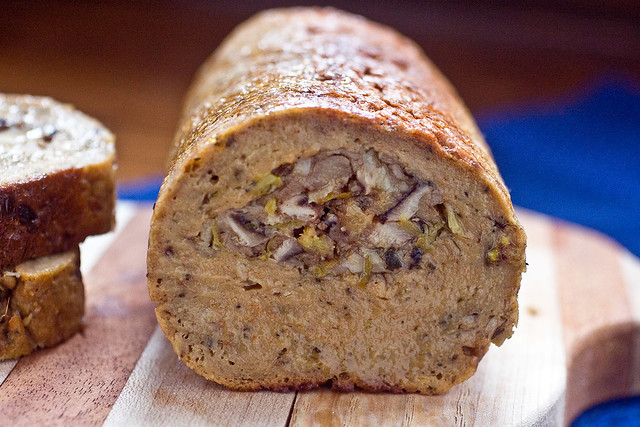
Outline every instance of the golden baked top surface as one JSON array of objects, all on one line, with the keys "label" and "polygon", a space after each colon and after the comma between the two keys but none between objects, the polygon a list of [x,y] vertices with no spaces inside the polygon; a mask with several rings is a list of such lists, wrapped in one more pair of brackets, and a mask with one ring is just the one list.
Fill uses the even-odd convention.
[{"label": "golden baked top surface", "polygon": [[24,95],[10,95],[0,94],[0,172],[0,185],[14,182],[29,181],[51,173],[114,160],[115,147],[113,135],[97,121],[67,105],[59,103],[49,98]]},{"label": "golden baked top surface", "polygon": [[489,181],[496,183],[505,198],[509,197],[486,144],[469,113],[452,86],[412,41],[389,28],[360,17],[328,8],[292,8],[267,11],[257,15],[235,29],[212,56],[201,67],[187,96],[182,121],[175,140],[174,154],[179,156],[193,144],[207,145],[236,126],[243,126],[253,119],[306,109],[323,109],[354,118],[368,120],[381,128],[421,135],[424,141],[447,157],[460,160],[472,169],[482,170]]}]

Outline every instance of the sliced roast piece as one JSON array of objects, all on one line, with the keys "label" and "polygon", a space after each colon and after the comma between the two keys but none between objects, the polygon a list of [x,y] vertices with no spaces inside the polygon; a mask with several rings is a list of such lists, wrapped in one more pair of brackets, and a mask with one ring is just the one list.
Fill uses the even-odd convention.
[{"label": "sliced roast piece", "polygon": [[45,97],[0,94],[0,268],[14,266],[26,260],[72,249],[88,236],[107,232],[112,229],[115,219],[115,147],[114,136],[100,123],[70,106]]},{"label": "sliced roast piece", "polygon": [[20,357],[31,353],[36,349],[55,345],[69,338],[81,330],[84,311],[84,288],[81,276],[79,251],[77,246],[74,250],[30,260],[11,268],[0,271],[0,360]]},{"label": "sliced roast piece", "polygon": [[515,215],[508,193],[475,123],[453,89],[413,43],[389,29],[334,9],[301,8],[263,12],[237,28],[200,70],[188,96],[171,163],[154,210],[149,240],[148,271],[150,296],[157,304],[157,319],[180,359],[202,376],[236,389],[302,389],[328,383],[340,390],[362,389],[376,391],[440,393],[471,376],[492,342],[498,345],[511,336],[518,317],[517,295],[525,265],[526,237]]}]

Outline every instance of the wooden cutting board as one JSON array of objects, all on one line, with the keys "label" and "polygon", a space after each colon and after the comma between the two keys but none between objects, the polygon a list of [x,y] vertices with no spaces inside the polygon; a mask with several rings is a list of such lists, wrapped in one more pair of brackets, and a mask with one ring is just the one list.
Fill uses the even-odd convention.
[{"label": "wooden cutting board", "polygon": [[563,425],[595,402],[640,392],[640,261],[612,241],[596,233],[526,211],[518,211],[529,237],[527,256],[529,266],[520,293],[520,322],[514,337],[499,348],[492,346],[473,378],[440,396],[373,394],[361,392],[339,393],[326,389],[298,393],[254,392],[233,392],[197,376],[179,362],[156,323],[146,286],[145,265],[150,206],[121,203],[118,208],[118,230],[108,235],[89,239],[81,248],[87,298],[86,329],[66,343],[14,361],[0,362],[0,414],[15,425],[216,425],[472,425]]}]

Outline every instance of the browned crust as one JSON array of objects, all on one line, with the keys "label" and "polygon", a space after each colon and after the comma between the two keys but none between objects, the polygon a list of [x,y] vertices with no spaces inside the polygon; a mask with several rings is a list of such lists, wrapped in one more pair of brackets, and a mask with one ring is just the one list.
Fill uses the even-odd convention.
[{"label": "browned crust", "polygon": [[76,246],[88,236],[108,232],[114,226],[115,198],[115,173],[112,162],[108,161],[103,164],[49,174],[35,180],[0,186],[0,268],[19,264],[25,260],[43,256],[71,249]]},{"label": "browned crust", "polygon": [[270,382],[257,382],[251,379],[247,380],[238,379],[234,380],[224,377],[197,372],[206,378],[212,380],[221,385],[240,391],[250,391],[271,390],[279,392],[306,391],[325,386],[340,392],[351,392],[357,389],[362,391],[375,393],[384,392],[397,394],[410,393],[433,395],[444,393],[454,385],[464,381],[469,378],[476,372],[477,364],[464,372],[459,372],[454,382],[450,383],[443,381],[435,381],[431,384],[418,387],[414,384],[390,384],[382,381],[374,382],[362,382],[345,374],[329,379],[290,380],[282,378],[274,379]]},{"label": "browned crust", "polygon": [[[427,386],[420,388],[413,386],[408,386],[404,387],[396,384],[387,384],[382,382],[374,383],[357,383],[348,377],[344,379],[336,378],[327,380],[293,381],[288,381],[281,380],[263,384],[252,381],[248,382],[229,381],[225,378],[215,379],[217,383],[236,390],[243,391],[251,391],[270,390],[278,392],[306,391],[325,386],[340,392],[351,392],[357,390],[361,390],[367,392],[377,393],[384,392],[397,394],[410,393],[415,393],[428,395],[441,394],[448,390],[452,384],[445,385],[441,383],[436,386]],[[475,372],[475,368],[464,377],[460,377],[460,382],[470,377]]]},{"label": "browned crust", "polygon": [[[481,173],[509,204],[509,194],[492,159],[489,149],[470,114],[451,85],[415,44],[393,30],[360,17],[328,8],[294,8],[267,11],[257,15],[237,28],[219,49],[200,69],[185,103],[185,115],[176,136],[174,168],[181,168],[190,156],[234,128],[247,126],[249,121],[275,114],[307,109],[321,109],[369,121],[374,125],[393,131],[413,132],[445,157],[458,160]],[[261,47],[265,33],[269,35],[269,40],[286,40]],[[319,21],[335,23],[330,28],[318,26]],[[291,63],[297,64],[296,70],[292,72]]]}]

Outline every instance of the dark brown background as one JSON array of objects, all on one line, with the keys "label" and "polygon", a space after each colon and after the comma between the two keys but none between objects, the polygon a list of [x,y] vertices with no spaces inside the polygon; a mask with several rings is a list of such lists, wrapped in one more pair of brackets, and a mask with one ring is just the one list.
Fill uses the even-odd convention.
[{"label": "dark brown background", "polygon": [[[233,27],[259,10],[276,6],[318,3],[276,1],[214,2],[191,1],[170,1],[0,2],[0,92],[48,95],[73,105],[102,121],[118,136],[119,178],[125,180],[162,172],[168,147],[175,129],[183,96],[198,65],[210,54]],[[545,99],[567,93],[602,75],[614,72],[626,74],[640,82],[640,3],[632,0],[612,1],[583,0],[467,1],[428,1],[408,0],[389,2],[371,1],[324,2],[395,27],[418,42],[454,84],[473,112]]]}]

